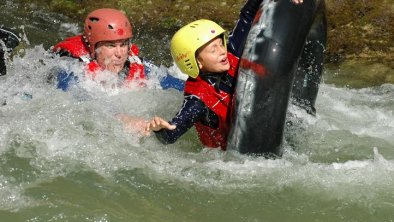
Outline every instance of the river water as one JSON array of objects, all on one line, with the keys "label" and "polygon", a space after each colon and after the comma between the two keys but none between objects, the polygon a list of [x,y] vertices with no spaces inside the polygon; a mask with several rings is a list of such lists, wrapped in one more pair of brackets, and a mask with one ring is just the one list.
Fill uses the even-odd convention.
[{"label": "river water", "polygon": [[[176,113],[182,102],[182,95],[179,91],[158,89],[154,80],[144,89],[107,89],[91,82],[82,83],[83,91],[76,89],[66,93],[55,89],[50,77],[51,68],[62,65],[62,61],[47,52],[49,45],[64,37],[78,33],[80,27],[65,17],[37,9],[23,8],[10,0],[0,7],[1,15],[0,22],[21,31],[26,49],[15,54],[9,64],[8,75],[0,77],[0,216],[1,222],[28,221],[112,221],[299,221],[394,221],[394,85],[389,84],[358,89],[345,88],[326,83],[321,84],[316,106],[317,110],[316,117],[311,116],[294,106],[290,106],[284,144],[285,152],[283,157],[275,160],[241,155],[237,153],[203,149],[199,143],[194,131],[190,131],[175,144],[167,146],[161,145],[154,137],[142,138],[137,134],[126,130],[114,115],[122,113],[148,118],[158,114],[168,118]],[[326,70],[325,75],[330,75],[341,70]],[[71,64],[76,71],[81,68],[76,64]]]}]

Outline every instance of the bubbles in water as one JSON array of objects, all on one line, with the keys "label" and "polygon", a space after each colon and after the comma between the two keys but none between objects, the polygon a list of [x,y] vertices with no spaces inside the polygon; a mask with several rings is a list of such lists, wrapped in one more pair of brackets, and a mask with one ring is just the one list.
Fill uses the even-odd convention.
[{"label": "bubbles in water", "polygon": [[[393,133],[393,85],[384,85],[379,87],[354,90],[322,84],[316,105],[317,117],[311,116],[295,106],[290,106],[288,116],[290,121],[285,132],[285,153],[282,159],[269,159],[241,155],[237,153],[202,148],[193,130],[189,132],[173,145],[164,146],[153,137],[143,138],[125,131],[122,124],[116,117],[119,112],[148,119],[157,114],[169,119],[179,110],[183,97],[181,92],[170,90],[161,90],[157,83],[166,67],[154,67],[154,78],[147,82],[148,87],[131,89],[104,87],[99,82],[112,80],[106,72],[95,81],[84,79],[82,64],[54,57],[40,45],[27,50],[25,55],[15,57],[7,75],[0,78],[0,96],[7,104],[0,106],[0,143],[2,160],[17,158],[25,165],[19,165],[14,169],[23,169],[10,174],[0,171],[0,201],[3,208],[17,209],[39,204],[38,200],[25,197],[23,193],[31,186],[83,171],[92,171],[114,183],[120,172],[133,172],[137,169],[154,181],[170,181],[178,186],[195,187],[217,193],[250,192],[258,190],[260,194],[281,193],[291,190],[299,194],[330,200],[360,201],[364,198],[371,202],[387,201],[383,194],[393,191]],[[83,80],[78,87],[65,92],[56,89],[53,73],[58,67],[70,69]],[[106,215],[101,215],[96,220],[106,220]],[[177,73],[177,68],[171,67],[173,73]]]}]

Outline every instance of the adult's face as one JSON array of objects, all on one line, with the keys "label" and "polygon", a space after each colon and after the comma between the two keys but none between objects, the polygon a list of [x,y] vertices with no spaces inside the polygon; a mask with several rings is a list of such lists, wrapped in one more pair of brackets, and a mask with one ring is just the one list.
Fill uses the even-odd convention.
[{"label": "adult's face", "polygon": [[98,42],[96,48],[96,60],[100,66],[107,70],[117,74],[119,72],[123,69],[126,61],[127,61],[129,49],[129,43],[128,39],[123,39],[125,40],[104,41]]}]

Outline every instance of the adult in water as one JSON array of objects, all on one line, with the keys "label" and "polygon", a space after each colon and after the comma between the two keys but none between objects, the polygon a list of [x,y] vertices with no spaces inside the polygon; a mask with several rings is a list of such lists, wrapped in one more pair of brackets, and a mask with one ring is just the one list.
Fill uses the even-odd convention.
[{"label": "adult in water", "polygon": [[[117,86],[129,86],[131,82],[135,82],[143,80],[147,78],[147,72],[152,64],[146,63],[138,56],[139,52],[139,48],[132,42],[132,25],[126,15],[119,10],[107,8],[103,8],[92,11],[86,18],[84,25],[84,33],[76,36],[70,37],[59,43],[53,47],[53,52],[61,56],[71,57],[79,60],[85,64],[85,73],[88,78],[94,79],[99,71],[108,71],[117,78]],[[74,83],[78,82],[78,77],[68,70],[60,70],[57,74],[57,87],[65,91]],[[163,87],[183,88],[183,82],[168,75],[164,81],[160,81]]]},{"label": "adult in water", "polygon": [[6,74],[5,54],[8,53],[13,49],[19,44],[19,40],[18,36],[9,29],[4,27],[0,26],[0,76]]}]

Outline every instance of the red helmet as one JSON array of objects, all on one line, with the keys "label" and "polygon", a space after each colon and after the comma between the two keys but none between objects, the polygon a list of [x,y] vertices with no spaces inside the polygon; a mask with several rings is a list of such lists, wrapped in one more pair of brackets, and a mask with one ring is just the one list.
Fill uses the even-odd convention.
[{"label": "red helmet", "polygon": [[106,8],[102,8],[104,9],[99,9],[92,12],[88,15],[85,21],[84,32],[85,37],[89,44],[91,56],[93,59],[95,56],[95,47],[98,42],[103,41],[111,41],[115,40],[128,39],[132,37],[132,28],[128,18],[124,13],[118,10]]}]

